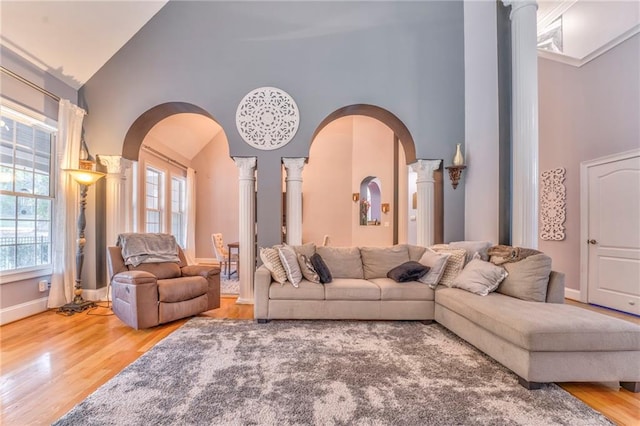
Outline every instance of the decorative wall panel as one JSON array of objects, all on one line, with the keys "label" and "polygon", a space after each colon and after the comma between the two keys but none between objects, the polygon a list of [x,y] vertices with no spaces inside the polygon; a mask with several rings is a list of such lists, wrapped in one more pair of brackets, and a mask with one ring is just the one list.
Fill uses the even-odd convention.
[{"label": "decorative wall panel", "polygon": [[540,234],[540,238],[544,240],[554,240],[558,241],[565,239],[565,228],[564,224],[566,216],[566,189],[564,184],[565,176],[565,170],[563,167],[541,172],[540,211],[540,220],[541,224]]},{"label": "decorative wall panel", "polygon": [[241,101],[236,112],[236,124],[238,131],[245,142],[255,148],[262,150],[273,150],[284,146],[291,141],[297,131],[299,123],[299,112],[296,103],[289,94],[280,89],[272,87],[261,87],[250,92]]}]

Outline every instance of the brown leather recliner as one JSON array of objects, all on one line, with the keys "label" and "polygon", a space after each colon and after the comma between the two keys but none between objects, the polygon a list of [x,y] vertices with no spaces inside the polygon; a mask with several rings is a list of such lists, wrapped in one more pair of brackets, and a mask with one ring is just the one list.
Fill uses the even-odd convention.
[{"label": "brown leather recliner", "polygon": [[142,263],[136,267],[125,265],[120,247],[108,247],[108,268],[112,287],[113,311],[118,318],[128,325],[136,329],[148,328],[220,307],[220,268],[213,266],[187,265],[184,253],[178,247],[180,262],[156,263]]}]

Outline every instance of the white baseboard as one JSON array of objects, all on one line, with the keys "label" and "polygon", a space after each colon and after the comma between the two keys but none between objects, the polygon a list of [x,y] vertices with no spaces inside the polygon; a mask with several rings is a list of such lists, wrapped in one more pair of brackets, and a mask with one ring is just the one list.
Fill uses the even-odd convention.
[{"label": "white baseboard", "polygon": [[3,325],[43,312],[47,310],[47,305],[48,297],[42,297],[44,298],[37,299],[20,304],[8,307],[0,310],[0,325]]},{"label": "white baseboard", "polygon": [[565,288],[565,298],[581,302],[581,294],[580,290],[577,290],[569,288]]},{"label": "white baseboard", "polygon": [[82,297],[86,300],[93,301],[107,301],[107,288],[106,286],[99,289],[84,289],[82,293]]},{"label": "white baseboard", "polygon": [[237,297],[239,298],[236,300],[236,304],[254,304],[254,300],[253,299],[249,299]]}]

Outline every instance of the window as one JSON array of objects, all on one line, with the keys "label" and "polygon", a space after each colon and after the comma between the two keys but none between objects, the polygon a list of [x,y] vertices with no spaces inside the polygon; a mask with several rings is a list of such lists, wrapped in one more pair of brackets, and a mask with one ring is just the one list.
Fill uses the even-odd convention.
[{"label": "window", "polygon": [[164,208],[163,204],[164,186],[164,172],[148,166],[146,167],[145,190],[145,231],[149,233],[157,233],[163,231],[163,214]]},{"label": "window", "polygon": [[172,234],[175,236],[178,243],[182,248],[186,248],[186,179],[173,176],[171,180],[171,222]]},{"label": "window", "polygon": [[53,207],[53,181],[52,172],[54,165],[53,157],[55,128],[44,122],[1,105],[0,114],[0,271],[15,271],[27,269],[39,269],[52,264],[52,242],[51,238]]}]

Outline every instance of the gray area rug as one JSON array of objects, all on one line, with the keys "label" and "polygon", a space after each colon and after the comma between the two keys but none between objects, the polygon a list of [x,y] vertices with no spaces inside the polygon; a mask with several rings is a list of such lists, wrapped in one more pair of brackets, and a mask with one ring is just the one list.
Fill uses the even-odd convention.
[{"label": "gray area rug", "polygon": [[537,391],[529,391],[518,385],[516,376],[437,324],[427,325],[417,322],[278,321],[260,325],[250,321],[230,321],[196,317],[167,337],[57,421],[56,425],[534,425],[611,425],[608,420],[554,384]]}]

